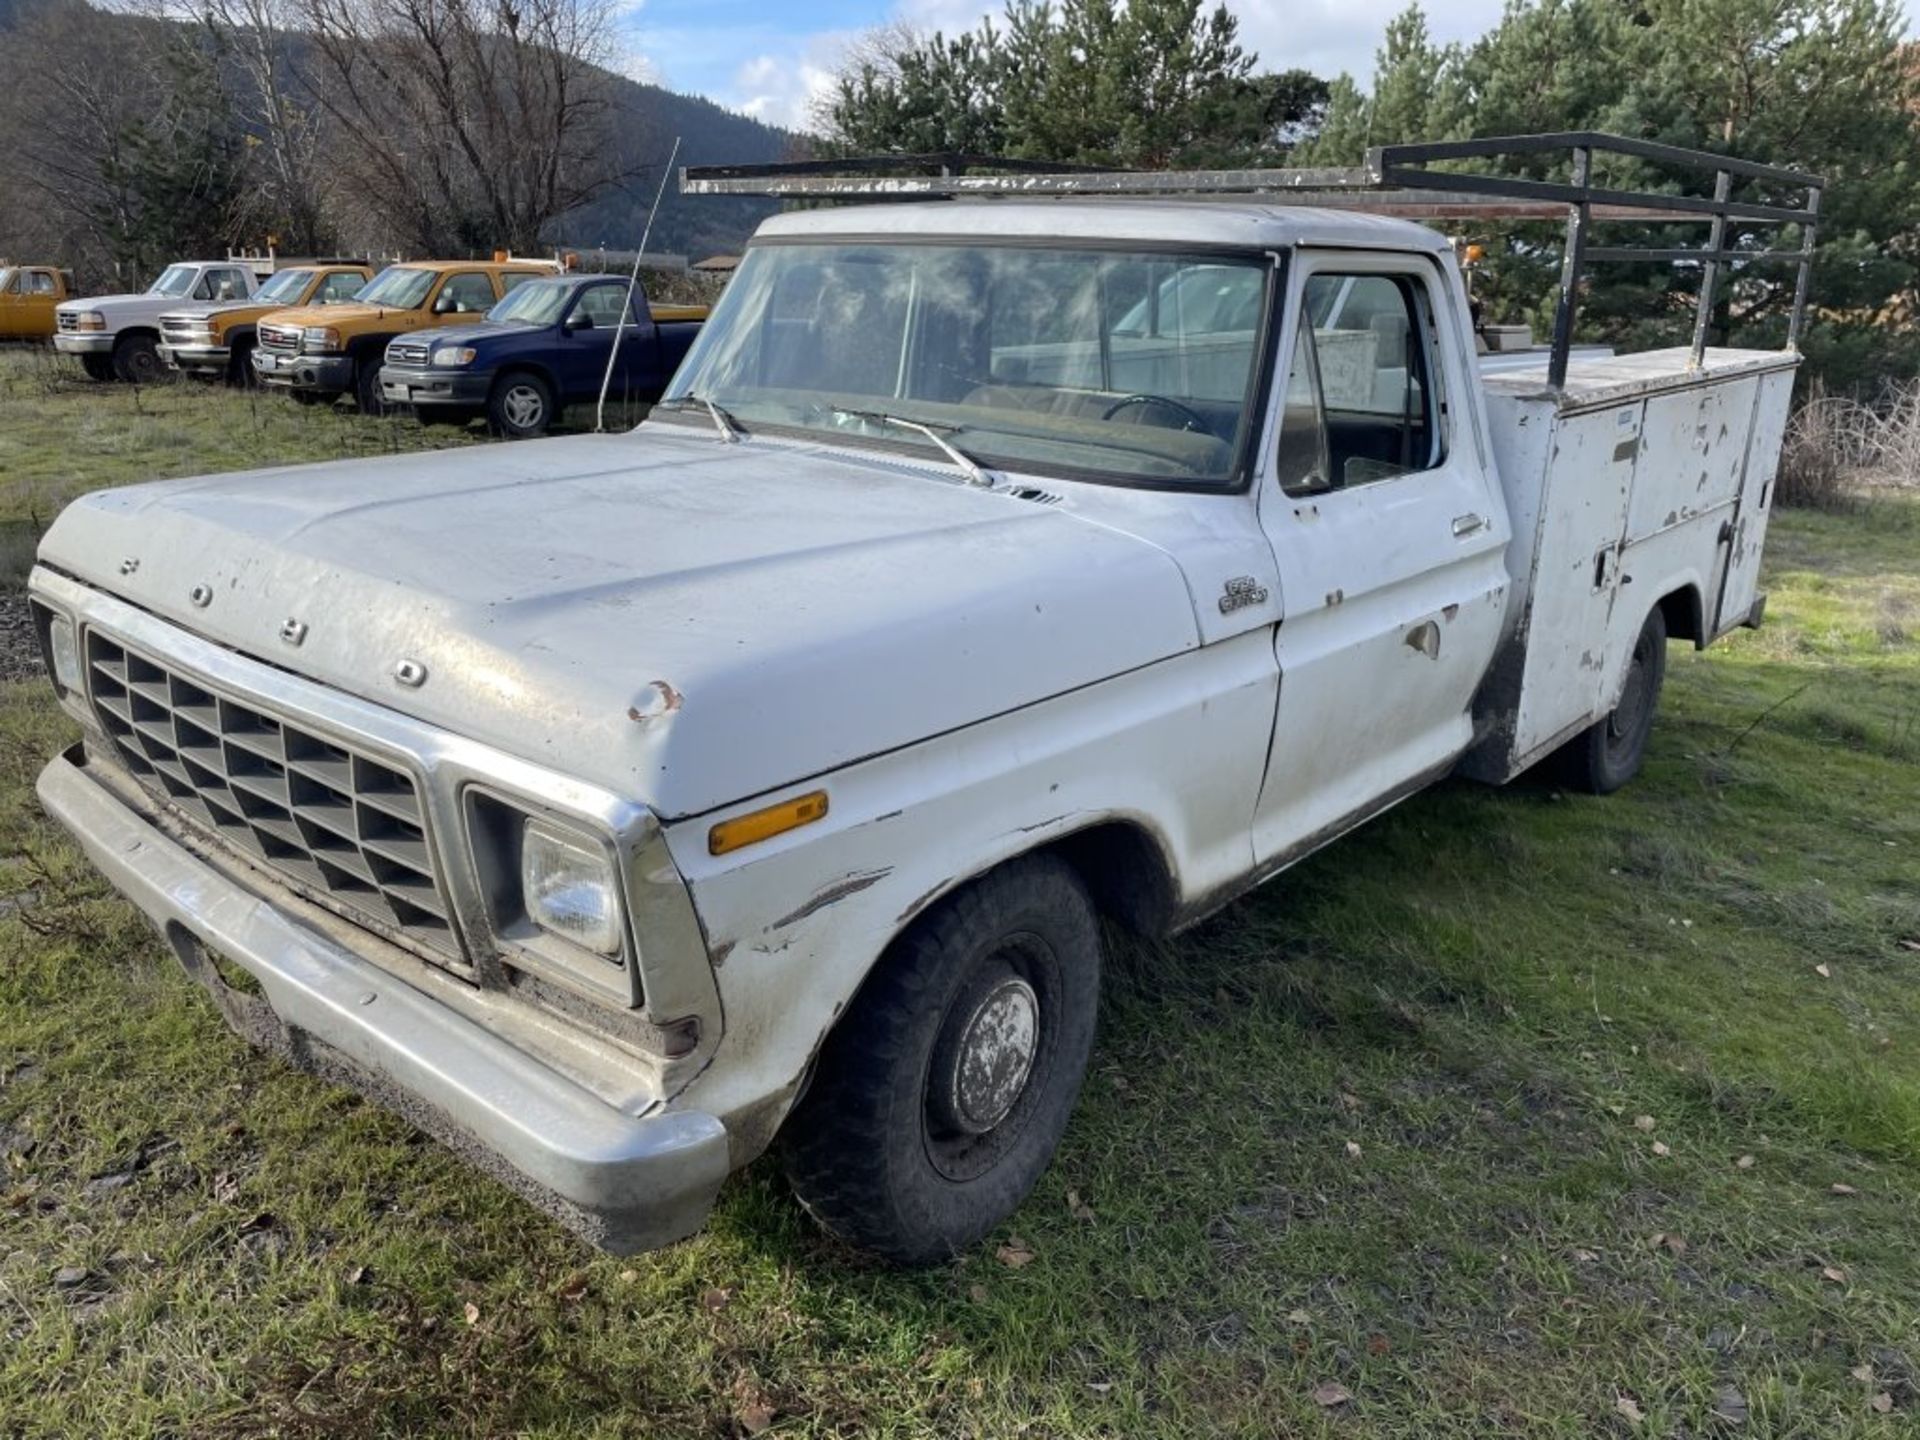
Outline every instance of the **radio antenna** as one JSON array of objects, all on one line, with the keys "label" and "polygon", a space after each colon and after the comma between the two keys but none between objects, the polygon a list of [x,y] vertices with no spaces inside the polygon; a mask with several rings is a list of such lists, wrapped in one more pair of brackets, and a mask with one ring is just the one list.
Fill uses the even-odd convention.
[{"label": "radio antenna", "polygon": [[619,358],[621,344],[628,319],[632,313],[632,302],[637,289],[638,273],[649,242],[651,230],[667,185],[674,172],[674,165],[682,138],[676,136],[650,209],[639,247],[634,257],[626,303],[620,316],[598,399],[595,433],[605,433],[604,414],[612,377]]}]

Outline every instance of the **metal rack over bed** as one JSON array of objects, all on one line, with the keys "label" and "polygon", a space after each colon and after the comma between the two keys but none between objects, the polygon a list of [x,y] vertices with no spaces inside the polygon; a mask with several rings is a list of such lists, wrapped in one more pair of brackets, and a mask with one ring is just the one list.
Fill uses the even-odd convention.
[{"label": "metal rack over bed", "polygon": [[[1796,349],[1803,330],[1823,180],[1818,176],[1732,157],[1596,132],[1582,131],[1373,147],[1361,167],[1137,171],[1091,168],[960,153],[880,156],[756,165],[682,167],[681,191],[689,195],[746,195],[808,201],[867,201],[965,198],[1258,196],[1263,202],[1365,211],[1425,221],[1563,219],[1566,228],[1547,376],[1555,388],[1564,385],[1582,273],[1597,263],[1686,263],[1703,267],[1691,343],[1692,364],[1701,363],[1722,269],[1738,264],[1793,263],[1797,269],[1786,347]],[[1614,154],[1714,177],[1711,197],[1612,188],[1593,182],[1595,154]],[[1595,220],[1710,224],[1705,245],[1677,247],[1590,246],[1587,236]],[[1431,167],[1437,164],[1570,154],[1570,182]],[[1728,220],[1799,227],[1799,248],[1790,250],[1728,248]],[[1806,195],[1801,205],[1733,198],[1735,181],[1757,182]]]}]

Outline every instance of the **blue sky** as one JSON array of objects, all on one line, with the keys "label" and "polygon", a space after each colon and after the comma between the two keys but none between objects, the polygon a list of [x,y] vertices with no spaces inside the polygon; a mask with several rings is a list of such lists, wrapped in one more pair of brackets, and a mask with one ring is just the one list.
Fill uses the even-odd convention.
[{"label": "blue sky", "polygon": [[[784,3],[780,0],[619,0],[629,72],[682,92],[699,94],[773,123],[797,127],[805,122],[810,96],[824,86],[854,40],[875,27],[897,23],[921,30],[960,31],[1002,7],[983,0],[815,0],[811,3]],[[1240,20],[1241,43],[1259,54],[1264,68],[1304,67],[1329,76],[1346,70],[1362,77],[1370,75],[1372,55],[1387,20],[1405,5],[1399,0],[1227,0]],[[1429,24],[1439,40],[1471,38],[1497,21],[1502,0],[1455,0],[1429,6]]]}]

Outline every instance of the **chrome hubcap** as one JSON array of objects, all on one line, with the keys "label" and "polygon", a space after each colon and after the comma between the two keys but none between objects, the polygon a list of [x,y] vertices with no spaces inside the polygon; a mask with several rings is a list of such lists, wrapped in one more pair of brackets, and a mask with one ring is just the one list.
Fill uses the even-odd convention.
[{"label": "chrome hubcap", "polygon": [[503,399],[503,409],[508,420],[515,428],[524,429],[536,427],[544,415],[544,401],[538,391],[526,386],[515,386],[508,390]]},{"label": "chrome hubcap", "polygon": [[1019,1099],[1034,1064],[1039,1032],[1039,1002],[1032,987],[1017,976],[1006,976],[985,993],[960,1031],[948,1086],[953,1120],[961,1130],[974,1135],[984,1134],[1005,1119]]}]

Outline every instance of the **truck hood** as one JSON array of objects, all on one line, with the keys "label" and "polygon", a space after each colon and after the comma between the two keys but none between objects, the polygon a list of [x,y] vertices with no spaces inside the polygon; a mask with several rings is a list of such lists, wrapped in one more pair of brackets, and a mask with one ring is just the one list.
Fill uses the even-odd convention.
[{"label": "truck hood", "polygon": [[[42,542],[41,560],[226,646],[648,804],[668,819],[699,813],[1163,659],[1199,644],[1194,612],[1181,571],[1161,548],[1054,506],[956,484],[945,469],[767,438],[736,445],[658,421],[638,431],[165,482],[87,495],[65,509]],[[410,690],[393,679],[402,659],[426,666],[426,682]],[[278,638],[289,616],[309,627],[297,649]],[[215,599],[196,609],[188,596],[204,584]]]},{"label": "truck hood", "polygon": [[[539,326],[504,323],[473,323],[436,328],[431,334],[434,346],[472,344],[500,337],[551,337],[558,332],[555,325]],[[639,327],[629,324],[628,333],[632,333]]]},{"label": "truck hood", "polygon": [[349,327],[378,322],[390,315],[412,314],[412,310],[346,302],[327,305],[309,305],[277,310],[264,318],[270,322],[284,325]]},{"label": "truck hood", "polygon": [[107,313],[130,308],[173,307],[186,303],[178,299],[144,292],[99,296],[62,301],[56,310],[82,312],[101,311]]}]

